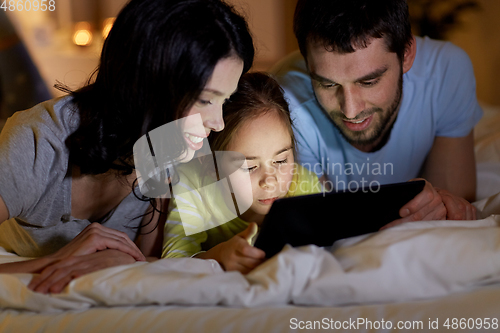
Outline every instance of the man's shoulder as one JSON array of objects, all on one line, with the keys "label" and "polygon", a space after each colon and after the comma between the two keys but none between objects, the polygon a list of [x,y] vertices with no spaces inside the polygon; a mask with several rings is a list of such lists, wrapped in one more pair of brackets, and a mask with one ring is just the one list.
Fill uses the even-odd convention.
[{"label": "man's shoulder", "polygon": [[270,70],[270,71],[284,90],[287,98],[288,98],[293,110],[296,104],[300,105],[314,99],[314,94],[305,61],[298,50],[291,53],[274,65]]},{"label": "man's shoulder", "polygon": [[283,58],[274,65],[270,70],[271,73],[275,75],[278,79],[290,75],[297,75],[304,74],[308,79],[307,69],[304,58],[298,50],[295,50]]},{"label": "man's shoulder", "polygon": [[457,52],[461,53],[465,52],[458,46],[449,41],[438,40],[432,39],[426,36],[424,37],[415,37],[417,44],[417,53],[419,49],[425,53],[437,53],[443,55],[448,55],[453,54]]},{"label": "man's shoulder", "polygon": [[442,75],[443,72],[450,69],[450,67],[461,66],[470,63],[470,59],[465,51],[451,42],[447,41],[434,40],[427,37],[416,37],[417,47],[417,52],[415,60],[411,70],[409,74],[413,76],[421,76]]}]

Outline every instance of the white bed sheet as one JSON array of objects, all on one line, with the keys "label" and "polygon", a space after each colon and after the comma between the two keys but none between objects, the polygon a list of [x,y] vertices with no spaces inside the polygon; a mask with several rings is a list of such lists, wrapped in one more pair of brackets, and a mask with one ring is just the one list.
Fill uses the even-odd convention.
[{"label": "white bed sheet", "polygon": [[[108,269],[77,279],[62,294],[51,296],[36,294],[26,289],[30,275],[0,275],[0,306],[6,309],[0,313],[0,332],[291,332],[300,325],[305,328],[309,324],[325,325],[333,320],[343,324],[360,320],[371,321],[374,326],[390,320],[391,325],[423,325],[422,331],[427,331],[429,323],[438,320],[441,332],[447,318],[483,320],[500,319],[500,215],[493,215],[488,218],[473,222],[456,221],[445,224],[441,221],[408,224],[369,236],[354,238],[337,243],[331,254],[319,248],[288,249],[246,277],[236,273],[223,273],[216,263],[194,259],[165,260],[149,264],[137,264]],[[498,211],[500,199],[499,195],[477,203],[483,212]],[[365,323],[345,331],[366,332],[391,330],[371,329]],[[6,262],[17,258],[6,255],[0,257]],[[475,327],[471,331],[481,331]]]},{"label": "white bed sheet", "polygon": [[[327,306],[397,302],[425,299],[469,290],[485,284],[500,283],[500,215],[492,215],[485,219],[474,221],[434,221],[405,224],[369,235],[365,235],[336,242],[331,253],[315,246],[296,248],[288,247],[246,276],[236,272],[224,272],[216,261],[186,258],[160,260],[153,263],[139,263],[114,267],[83,276],[75,280],[60,294],[48,295],[33,292],[26,288],[32,274],[0,274],[0,307],[42,312],[54,312],[62,310],[81,310],[96,306],[161,305],[222,305],[240,307],[295,304],[300,305]],[[500,194],[485,202],[484,210],[500,211]]]},{"label": "white bed sheet", "polygon": [[[458,318],[489,319],[500,317],[500,285],[483,287],[463,293],[457,293],[443,297],[420,301],[354,306],[333,307],[265,306],[245,309],[216,306],[212,307],[154,306],[128,307],[97,307],[82,311],[67,311],[59,313],[36,313],[8,310],[0,312],[0,333],[29,333],[40,332],[63,333],[158,332],[253,332],[297,332],[293,323],[306,327],[308,321],[312,322],[332,319],[339,322],[350,321],[357,322],[358,318],[373,322],[390,321],[395,329],[398,324],[409,325],[423,325],[423,329],[401,330],[419,332],[438,332],[447,331],[443,325],[447,319]],[[365,332],[391,332],[387,329],[375,329],[365,325],[361,325],[338,331]],[[460,332],[494,332],[499,330],[474,329],[461,329]],[[439,329],[429,331],[429,321],[434,322],[438,319]],[[291,322],[292,318],[297,318],[296,322]]]},{"label": "white bed sheet", "polygon": [[[395,326],[400,321],[417,321],[425,326],[420,331],[429,331],[429,321],[439,320],[438,331],[443,331],[446,319],[500,319],[500,235],[499,231],[500,195],[493,195],[500,190],[500,112],[495,108],[485,108],[485,117],[476,129],[475,139],[478,168],[478,196],[485,199],[477,203],[482,220],[474,222],[427,222],[397,227],[372,236],[350,239],[336,244],[333,256],[319,248],[289,249],[247,277],[234,273],[223,273],[216,263],[191,259],[146,264],[142,263],[100,271],[76,280],[61,295],[49,296],[31,293],[26,287],[32,275],[0,275],[0,332],[261,332],[290,332],[300,320],[303,327],[309,321],[336,320],[342,322],[364,318],[373,322],[389,321]],[[360,325],[354,332],[389,331]],[[23,259],[3,253],[0,257],[0,262]],[[459,331],[483,331],[476,327]]]}]

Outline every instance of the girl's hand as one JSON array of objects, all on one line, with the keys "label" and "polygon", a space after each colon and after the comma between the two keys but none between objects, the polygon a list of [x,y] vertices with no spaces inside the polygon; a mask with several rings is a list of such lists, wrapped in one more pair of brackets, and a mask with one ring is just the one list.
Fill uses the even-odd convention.
[{"label": "girl's hand", "polygon": [[135,258],[121,251],[115,250],[105,250],[89,254],[67,257],[56,262],[44,268],[40,275],[34,277],[29,284],[28,288],[36,292],[44,293],[60,293],[65,287],[72,280],[86,274],[102,269],[115,266],[129,264],[136,262]]},{"label": "girl's hand", "polygon": [[145,261],[146,258],[136,245],[125,233],[103,226],[98,223],[92,223],[77,235],[73,240],[58,251],[48,257],[59,260],[72,256],[78,256],[85,255],[108,249],[112,249],[120,251],[131,256],[138,261]]},{"label": "girl's hand", "polygon": [[[424,189],[414,198],[400,209],[400,214],[401,218],[389,223],[381,228],[381,230],[406,222],[438,220],[442,220],[446,219],[447,210],[441,196],[433,186],[427,181],[426,182]],[[413,180],[419,180],[418,178]]]},{"label": "girl's hand", "polygon": [[446,218],[449,220],[477,220],[476,212],[476,208],[470,203],[466,200],[460,197],[456,196],[452,194],[448,191],[443,189],[435,188],[441,197],[446,208],[447,212]]},{"label": "girl's hand", "polygon": [[216,259],[225,271],[238,271],[244,274],[246,274],[259,265],[265,260],[265,252],[248,244],[255,234],[256,224],[252,222],[245,230],[234,236],[228,241],[221,243],[199,256],[199,258],[208,259]]}]

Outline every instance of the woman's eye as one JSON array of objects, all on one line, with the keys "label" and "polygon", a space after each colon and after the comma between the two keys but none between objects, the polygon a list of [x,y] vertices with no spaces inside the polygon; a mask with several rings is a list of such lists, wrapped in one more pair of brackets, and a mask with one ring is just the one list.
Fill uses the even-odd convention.
[{"label": "woman's eye", "polygon": [[206,100],[200,99],[199,98],[198,103],[202,105],[207,105],[212,104],[210,100]]},{"label": "woman's eye", "polygon": [[258,167],[254,166],[253,167],[243,168],[241,168],[243,171],[251,173],[252,172]]},{"label": "woman's eye", "polygon": [[282,160],[277,161],[273,162],[279,165],[284,164],[288,163],[287,162],[287,158]]}]

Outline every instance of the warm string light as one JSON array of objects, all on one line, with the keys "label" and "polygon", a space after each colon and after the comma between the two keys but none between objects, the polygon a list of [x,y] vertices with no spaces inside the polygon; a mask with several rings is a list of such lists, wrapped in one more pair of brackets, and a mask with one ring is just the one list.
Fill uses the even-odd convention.
[{"label": "warm string light", "polygon": [[91,44],[92,42],[92,29],[90,23],[88,22],[82,21],[84,22],[80,22],[76,23],[74,29],[75,31],[73,35],[73,43],[79,46],[87,46]]},{"label": "warm string light", "polygon": [[[72,40],[75,45],[82,46],[89,46],[92,42],[93,38],[92,27],[90,23],[85,21],[75,23],[74,27],[74,31]],[[111,17],[103,20],[102,31],[102,38],[106,39],[115,21],[115,17]]]}]

